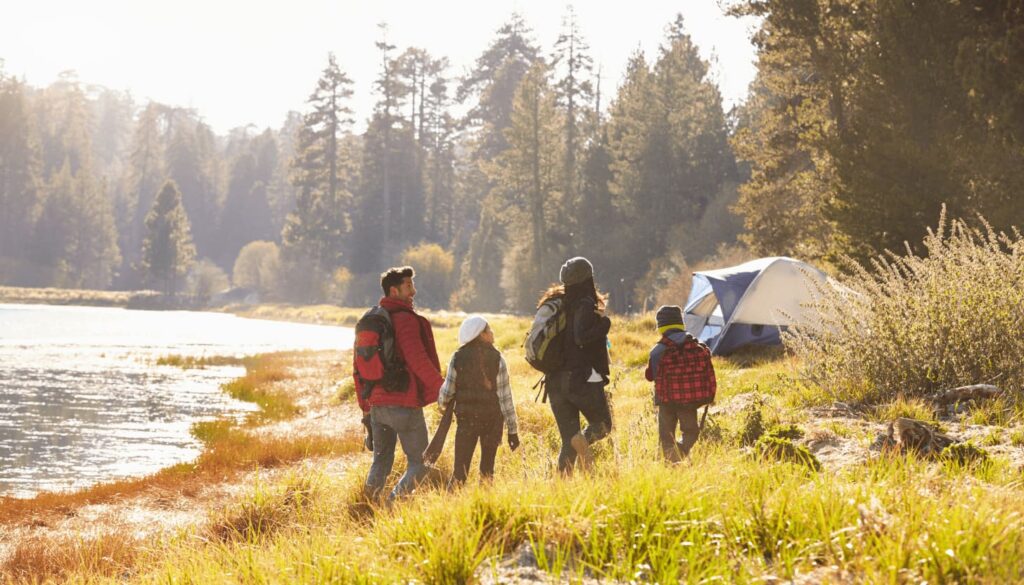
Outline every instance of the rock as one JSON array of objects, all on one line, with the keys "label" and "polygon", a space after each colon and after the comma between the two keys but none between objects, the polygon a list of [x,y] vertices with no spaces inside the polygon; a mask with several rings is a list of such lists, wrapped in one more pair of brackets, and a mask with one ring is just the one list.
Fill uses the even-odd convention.
[{"label": "rock", "polygon": [[940,455],[945,448],[959,441],[941,432],[929,424],[909,418],[900,417],[891,422],[888,427],[887,434],[880,441],[882,449],[893,449],[902,453],[910,451],[925,457],[934,457]]}]

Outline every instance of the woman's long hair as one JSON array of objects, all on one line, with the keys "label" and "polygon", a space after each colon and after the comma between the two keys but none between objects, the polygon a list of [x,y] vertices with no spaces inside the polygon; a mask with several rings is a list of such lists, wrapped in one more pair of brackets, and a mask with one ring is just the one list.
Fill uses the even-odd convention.
[{"label": "woman's long hair", "polygon": [[600,292],[597,288],[593,278],[589,278],[584,281],[567,287],[565,285],[557,283],[552,284],[541,296],[537,304],[537,309],[546,302],[553,299],[564,297],[566,302],[566,306],[571,306],[580,299],[586,296],[594,297],[597,310],[604,310],[606,306],[608,295]]}]

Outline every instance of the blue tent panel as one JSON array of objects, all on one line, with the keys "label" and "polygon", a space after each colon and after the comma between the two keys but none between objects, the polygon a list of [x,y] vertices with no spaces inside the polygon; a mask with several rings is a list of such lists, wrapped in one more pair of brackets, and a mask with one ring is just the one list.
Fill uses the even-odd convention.
[{"label": "blue tent panel", "polygon": [[761,267],[756,270],[732,273],[727,277],[718,276],[712,272],[703,274],[709,281],[721,308],[724,321],[729,322],[736,307],[750,285],[761,272]]},{"label": "blue tent panel", "polygon": [[717,355],[725,355],[745,345],[776,345],[781,343],[780,328],[772,325],[754,325],[733,323],[728,328],[723,336],[711,340],[710,345],[713,349],[713,353]]}]

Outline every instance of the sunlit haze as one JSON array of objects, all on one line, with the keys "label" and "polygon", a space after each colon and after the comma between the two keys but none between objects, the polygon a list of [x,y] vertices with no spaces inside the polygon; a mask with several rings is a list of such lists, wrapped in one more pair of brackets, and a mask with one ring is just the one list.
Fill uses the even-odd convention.
[{"label": "sunlit haze", "polygon": [[[173,105],[195,108],[218,132],[252,123],[259,127],[278,127],[289,110],[302,110],[330,51],[356,84],[353,106],[360,121],[366,118],[373,102],[372,81],[378,73],[379,59],[373,43],[381,37],[377,23],[388,23],[388,41],[398,47],[417,46],[450,59],[452,76],[461,74],[478,57],[513,11],[522,13],[544,51],[549,52],[561,26],[568,2],[535,0],[481,2],[474,0],[359,2],[323,0],[295,0],[288,2],[261,2],[182,0],[175,2],[41,0],[10,3],[0,24],[0,56],[7,74],[25,78],[34,87],[52,83],[61,71],[74,70],[83,83],[130,91],[137,101],[154,100]],[[636,0],[626,3],[580,2],[574,5],[595,64],[603,66],[602,81],[609,90],[618,84],[629,55],[639,48],[651,55],[664,37],[665,26],[680,12],[703,57],[717,60],[711,72],[722,89],[726,109],[742,101],[754,74],[755,51],[748,40],[755,22],[725,16],[715,0]]]}]

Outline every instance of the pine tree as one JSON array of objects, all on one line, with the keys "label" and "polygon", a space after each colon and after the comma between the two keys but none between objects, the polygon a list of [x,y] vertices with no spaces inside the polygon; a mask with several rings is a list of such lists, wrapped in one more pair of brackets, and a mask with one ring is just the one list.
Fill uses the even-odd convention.
[{"label": "pine tree", "polygon": [[509,128],[505,132],[509,148],[499,156],[493,177],[497,193],[506,198],[509,211],[505,216],[515,218],[519,216],[514,210],[525,209],[523,221],[512,220],[514,232],[528,234],[528,239],[518,241],[518,252],[506,255],[505,289],[507,297],[515,308],[526,311],[533,305],[539,292],[551,281],[559,259],[563,256],[564,246],[556,246],[557,238],[563,233],[555,223],[565,214],[559,213],[562,197],[558,190],[561,185],[561,147],[555,93],[549,85],[549,68],[540,62],[532,67],[517,90]]},{"label": "pine tree", "polygon": [[[151,102],[140,112],[134,129],[130,152],[126,195],[127,199],[118,206],[118,214],[121,218],[121,249],[125,251],[122,270],[126,272],[138,266],[145,232],[145,219],[153,205],[153,199],[167,177],[164,162],[164,147],[161,137],[163,133],[162,106]],[[141,279],[135,278],[130,281],[133,286],[141,285]]]},{"label": "pine tree", "polygon": [[504,292],[496,275],[502,274],[503,253],[508,243],[503,218],[491,214],[501,213],[501,208],[490,194],[495,187],[490,178],[494,174],[487,169],[509,146],[504,132],[510,125],[516,91],[525,75],[539,58],[539,51],[531,37],[531,31],[519,13],[513,13],[507,23],[500,27],[495,38],[476,62],[474,67],[461,81],[456,94],[458,101],[470,106],[461,124],[466,130],[464,138],[469,160],[460,179],[459,211],[461,216],[455,223],[465,226],[456,237],[456,247],[468,246],[462,265],[459,289],[456,296],[460,306],[468,310],[497,310],[504,306]]},{"label": "pine tree", "polygon": [[[624,81],[612,105],[608,129],[608,147],[614,179],[611,186],[623,223],[644,228],[615,235],[620,256],[605,273],[611,281],[640,283],[651,262],[667,254],[692,253],[685,249],[670,249],[670,245],[685,246],[690,241],[680,235],[700,224],[710,199],[720,192],[736,166],[727,142],[728,130],[718,90],[707,77],[708,65],[700,57],[693,42],[685,32],[681,18],[676,18],[652,68],[639,53],[629,61]],[[613,300],[618,308],[626,308],[630,300],[618,294]]]},{"label": "pine tree", "polygon": [[216,176],[216,149],[212,132],[208,126],[195,118],[194,112],[173,109],[170,115],[170,125],[171,139],[166,151],[167,176],[175,182],[182,195],[184,207],[189,218],[198,254],[203,257],[215,255],[217,231],[220,208]]},{"label": "pine tree", "polygon": [[239,252],[246,243],[256,240],[272,240],[275,235],[273,228],[266,181],[268,177],[267,170],[259,165],[256,154],[260,154],[258,143],[253,145],[257,153],[245,153],[236,160],[233,166],[224,208],[218,233],[218,247],[221,251],[218,257],[220,266],[233,266]]},{"label": "pine tree", "polygon": [[508,148],[503,132],[510,124],[513,101],[516,89],[529,69],[539,59],[539,51],[530,37],[532,33],[520,14],[514,12],[508,21],[497,32],[497,36],[476,62],[474,69],[461,81],[457,94],[458,100],[463,103],[475,99],[463,122],[466,126],[477,129],[479,135],[474,158],[488,160]]},{"label": "pine tree", "polygon": [[563,20],[563,28],[554,46],[552,66],[559,75],[555,85],[559,102],[564,112],[564,165],[562,190],[566,201],[575,203],[577,199],[580,174],[577,162],[580,152],[580,139],[584,132],[581,126],[586,123],[584,106],[593,98],[593,89],[590,79],[593,69],[592,59],[587,52],[589,48],[580,32],[574,8],[570,4]]},{"label": "pine tree", "polygon": [[444,77],[444,71],[447,66],[447,59],[436,62],[438,67],[429,88],[423,115],[421,120],[425,121],[425,131],[421,134],[427,154],[426,197],[428,233],[437,241],[446,246],[453,242],[456,214],[455,204],[456,172],[455,140],[457,129],[457,122],[450,112],[451,102],[448,92],[448,79]]},{"label": "pine tree", "polygon": [[34,284],[68,287],[105,288],[110,284],[120,260],[113,206],[106,192],[106,183],[96,179],[94,168],[90,103],[73,73],[65,72],[38,97],[42,106],[37,112],[37,122],[43,141],[43,170],[46,179],[45,202],[35,227],[31,248],[34,261],[43,272]]},{"label": "pine tree", "polygon": [[0,66],[0,282],[18,283],[26,277],[24,263],[32,228],[40,207],[39,168],[39,155],[37,145],[33,139],[29,108],[24,85],[15,79],[6,77]]},{"label": "pine tree", "polygon": [[167,180],[156,196],[151,209],[145,220],[146,230],[141,258],[141,270],[148,284],[167,294],[174,294],[180,290],[184,277],[189,271],[195,260],[195,248],[192,242],[189,221],[182,202],[182,196],[173,180]]},{"label": "pine tree", "polygon": [[329,274],[342,264],[343,245],[349,226],[348,212],[351,197],[339,168],[342,155],[341,141],[352,122],[346,101],[352,96],[351,81],[338,67],[334,55],[330,53],[327,64],[308,102],[313,109],[304,116],[298,135],[295,156],[292,163],[292,182],[298,191],[294,210],[287,216],[282,233],[282,267],[297,277],[289,280],[296,288],[291,293],[308,300],[324,298],[321,287]]},{"label": "pine tree", "polygon": [[72,210],[76,219],[74,223],[73,246],[70,252],[69,263],[72,270],[72,282],[75,287],[91,289],[105,289],[110,285],[121,262],[121,254],[118,246],[116,224],[112,203],[109,199],[105,183],[96,181],[85,172],[76,177],[74,206]]}]

